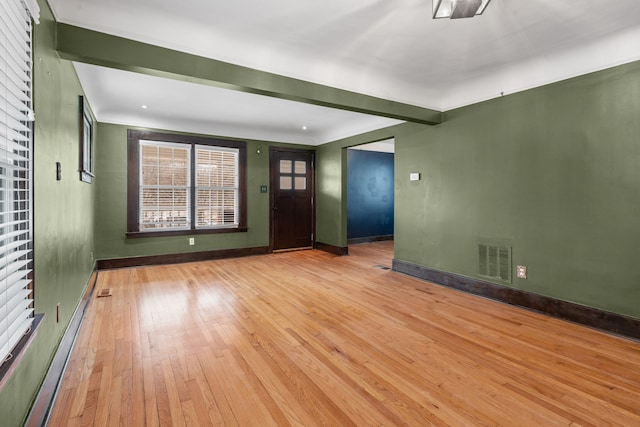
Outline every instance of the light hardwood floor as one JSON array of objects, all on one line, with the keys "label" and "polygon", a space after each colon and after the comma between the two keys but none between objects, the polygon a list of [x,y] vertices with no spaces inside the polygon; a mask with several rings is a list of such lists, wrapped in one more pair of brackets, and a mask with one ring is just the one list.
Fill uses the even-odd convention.
[{"label": "light hardwood floor", "polygon": [[113,288],[113,296],[92,299],[48,425],[52,426],[107,425],[144,426],[220,425],[239,426],[360,426],[495,425],[516,426],[605,425],[640,426],[640,344],[580,326],[438,286],[378,267],[391,265],[392,241],[351,247],[349,257],[337,257],[316,250],[235,259],[100,272],[96,289]]}]

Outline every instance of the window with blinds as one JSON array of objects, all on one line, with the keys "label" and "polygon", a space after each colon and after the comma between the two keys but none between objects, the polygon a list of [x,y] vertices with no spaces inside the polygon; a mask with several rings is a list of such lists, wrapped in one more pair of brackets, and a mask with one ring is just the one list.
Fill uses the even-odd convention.
[{"label": "window with blinds", "polygon": [[128,237],[145,237],[157,235],[167,235],[215,233],[246,231],[246,142],[202,137],[130,130],[128,134],[129,170],[138,172],[134,175],[128,175]]},{"label": "window with blinds", "polygon": [[239,175],[238,158],[238,149],[219,147],[196,146],[196,153],[195,157],[196,167],[196,228],[238,226]]},{"label": "window with blinds", "polygon": [[174,229],[190,229],[190,169],[191,147],[185,144],[150,141],[140,141],[140,203],[139,218],[140,230]]},{"label": "window with blinds", "polygon": [[32,18],[37,19],[37,4],[32,0],[3,0],[0,4],[0,365],[11,358],[11,353],[24,334],[29,331],[33,321],[32,248],[32,124],[33,119],[32,102],[32,59],[31,44]]}]

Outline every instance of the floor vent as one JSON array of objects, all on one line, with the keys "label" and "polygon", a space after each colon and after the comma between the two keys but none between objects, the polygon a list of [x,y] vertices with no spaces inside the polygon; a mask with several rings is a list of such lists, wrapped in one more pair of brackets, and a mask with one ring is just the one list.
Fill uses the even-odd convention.
[{"label": "floor vent", "polygon": [[112,296],[112,289],[110,288],[104,288],[100,290],[99,289],[97,296],[98,297],[107,297]]},{"label": "floor vent", "polygon": [[511,246],[483,242],[478,244],[478,274],[481,276],[506,282],[511,282]]}]

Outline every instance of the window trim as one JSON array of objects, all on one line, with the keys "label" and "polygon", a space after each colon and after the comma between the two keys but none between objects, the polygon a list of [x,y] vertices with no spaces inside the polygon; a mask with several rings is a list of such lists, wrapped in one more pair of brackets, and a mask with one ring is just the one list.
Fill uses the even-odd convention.
[{"label": "window trim", "polygon": [[[127,238],[159,237],[164,236],[174,236],[247,232],[247,178],[246,163],[247,153],[245,141],[240,141],[197,136],[150,131],[145,131],[129,129],[127,135],[128,142],[127,153]],[[158,231],[140,231],[138,222],[140,206],[139,183],[139,157],[141,140],[177,143],[181,143],[191,145],[193,153],[197,145],[231,148],[238,149],[239,177],[239,198],[238,202],[239,214],[239,222],[237,227],[203,228],[196,228],[195,222],[191,222],[190,229]],[[195,193],[195,163],[191,161],[191,175],[190,192]],[[191,210],[195,209],[195,199],[192,199]]]}]

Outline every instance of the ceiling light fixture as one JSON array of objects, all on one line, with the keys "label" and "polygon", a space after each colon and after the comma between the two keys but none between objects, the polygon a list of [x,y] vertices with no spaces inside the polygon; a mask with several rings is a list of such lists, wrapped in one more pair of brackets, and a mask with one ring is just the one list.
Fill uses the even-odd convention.
[{"label": "ceiling light fixture", "polygon": [[432,0],[433,10],[433,19],[448,18],[453,19],[468,18],[482,14],[490,2],[492,0]]},{"label": "ceiling light fixture", "polygon": [[142,105],[141,107],[142,109],[146,109],[149,107],[146,105]]}]

